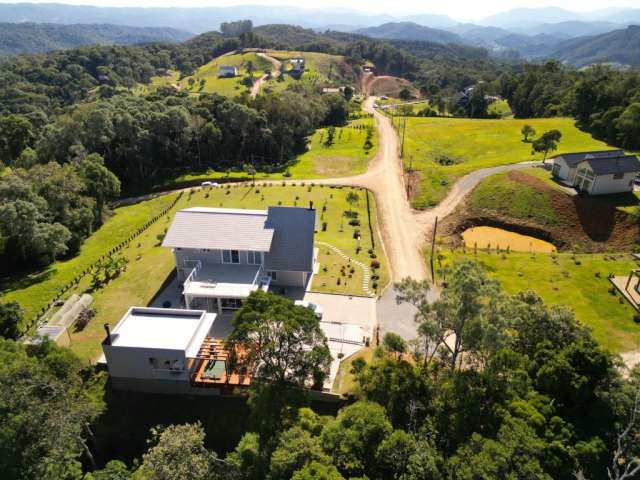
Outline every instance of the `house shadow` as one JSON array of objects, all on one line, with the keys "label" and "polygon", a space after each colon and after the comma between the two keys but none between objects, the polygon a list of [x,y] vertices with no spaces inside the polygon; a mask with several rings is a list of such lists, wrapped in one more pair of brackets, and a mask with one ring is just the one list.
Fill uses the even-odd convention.
[{"label": "house shadow", "polygon": [[608,241],[615,229],[617,208],[613,203],[592,198],[585,196],[578,195],[572,198],[576,214],[583,230],[588,237],[593,241],[600,242]]}]

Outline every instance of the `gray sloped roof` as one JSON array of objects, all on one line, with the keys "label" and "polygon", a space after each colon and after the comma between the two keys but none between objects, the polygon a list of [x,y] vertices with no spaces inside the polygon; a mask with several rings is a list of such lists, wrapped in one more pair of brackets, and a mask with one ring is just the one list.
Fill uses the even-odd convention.
[{"label": "gray sloped roof", "polygon": [[607,150],[597,151],[579,152],[569,153],[558,155],[552,159],[557,160],[562,159],[571,169],[587,159],[594,159],[624,156],[624,151],[619,149],[615,150]]},{"label": "gray sloped roof", "polygon": [[268,207],[268,215],[267,226],[275,230],[271,249],[264,260],[267,270],[278,270],[311,272],[313,268],[313,257],[316,213],[314,209],[295,207]]},{"label": "gray sloped roof", "polygon": [[274,233],[273,228],[266,225],[267,219],[267,211],[261,210],[228,209],[222,208],[204,208],[196,207],[178,211],[164,238],[162,246],[176,248],[235,250],[249,250],[266,252],[270,250]]},{"label": "gray sloped roof", "polygon": [[640,172],[640,161],[636,156],[631,155],[627,156],[622,156],[610,158],[602,158],[586,159],[585,161],[596,175],[602,175],[619,173]]}]

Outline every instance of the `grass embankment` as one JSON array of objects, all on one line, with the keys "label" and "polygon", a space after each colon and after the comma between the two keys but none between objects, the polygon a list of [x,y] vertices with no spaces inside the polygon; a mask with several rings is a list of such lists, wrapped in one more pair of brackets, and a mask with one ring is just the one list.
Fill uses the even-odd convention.
[{"label": "grass embankment", "polygon": [[509,105],[507,100],[498,100],[491,103],[488,108],[488,114],[496,114],[503,118],[512,116],[512,111]]},{"label": "grass embankment", "polygon": [[[345,196],[352,189],[314,186],[278,186],[232,186],[228,188],[196,189],[192,195],[184,194],[172,212],[194,206],[241,208],[265,208],[270,205],[307,206],[313,201],[318,214],[319,230],[315,240],[333,245],[348,255],[368,265],[372,262],[367,251],[371,248],[371,236],[368,225],[365,191],[357,190],[360,200],[353,208],[361,222],[361,226],[351,226],[343,213],[349,209]],[[114,325],[131,305],[148,305],[174,270],[175,261],[170,249],[161,247],[158,238],[170,224],[174,213],[170,213],[153,225],[120,253],[130,259],[126,271],[103,288],[93,293],[97,316],[80,332],[71,332],[71,347],[83,360],[93,361],[101,354],[100,343],[104,335],[102,324],[107,323]],[[174,193],[153,200],[117,210],[115,215],[86,243],[81,255],[66,263],[89,264],[111,246],[128,237],[130,233],[144,223],[165,205],[174,200]],[[352,274],[350,264],[331,249],[318,245],[320,270],[314,278],[312,290],[348,294],[365,294],[362,286],[363,270],[354,266]],[[17,280],[13,284],[14,290],[3,297],[23,302],[36,312],[41,306],[31,298],[35,292],[45,304],[51,297],[47,294],[40,294],[39,289],[49,285],[43,281],[25,288]],[[382,256],[374,223],[375,250],[381,265],[378,283],[379,290],[387,283],[389,278],[385,260]],[[48,281],[58,286],[67,282],[69,266],[59,264],[51,271]],[[89,287],[88,277],[74,290],[67,293],[81,293]],[[357,241],[353,238],[355,229],[360,230],[362,250],[356,254]],[[375,222],[375,202],[370,194],[371,220]],[[96,244],[96,256],[90,256],[92,244]],[[323,222],[327,223],[326,231],[322,231]],[[57,288],[49,288],[49,292],[56,292]],[[108,238],[113,243],[105,243]]]},{"label": "grass embankment", "polygon": [[52,299],[57,292],[84,270],[96,262],[98,258],[127,238],[150,219],[159,213],[173,201],[175,195],[159,197],[137,205],[124,207],[116,209],[112,217],[107,220],[104,225],[88,238],[82,246],[78,255],[71,259],[57,262],[42,270],[0,279],[0,301],[4,302],[13,301],[18,301],[25,311],[25,318],[29,320]]},{"label": "grass embankment", "polygon": [[558,222],[558,218],[552,204],[550,196],[546,192],[535,189],[518,181],[508,174],[495,174],[481,182],[473,191],[469,198],[469,202],[472,207],[478,209],[488,209],[498,211],[514,218],[525,219],[531,219],[543,224],[554,224]]},{"label": "grass embankment", "polygon": [[[360,119],[350,121],[346,127],[336,127],[334,143],[330,146],[326,146],[327,129],[318,129],[310,138],[308,151],[299,156],[286,171],[274,173],[266,173],[260,172],[256,174],[256,181],[265,180],[287,180],[332,178],[356,175],[366,171],[370,160],[377,154],[377,134],[374,128],[372,139],[373,147],[367,152],[364,148],[366,136],[366,127],[374,127],[374,122],[371,117],[364,117]],[[197,172],[181,175],[162,185],[157,186],[158,189],[169,189],[173,187],[206,180],[219,181],[242,180],[252,180],[245,172],[239,171],[224,172],[210,169],[204,172]]]},{"label": "grass embankment", "polygon": [[478,261],[486,266],[490,276],[500,281],[507,292],[514,293],[530,289],[536,291],[548,305],[566,305],[574,311],[577,319],[591,328],[597,341],[606,348],[616,354],[640,348],[640,324],[636,324],[633,320],[635,310],[618,295],[613,295],[608,292],[611,285],[607,278],[608,274],[627,275],[632,268],[638,268],[638,264],[630,254],[584,254],[574,255],[569,253],[547,254],[481,252],[473,253],[469,248],[465,252],[459,248],[454,251],[445,249],[441,251],[445,256],[444,264],[451,262],[469,259]]},{"label": "grass embankment", "polygon": [[608,196],[595,196],[591,197],[577,196],[553,181],[549,171],[539,168],[530,168],[524,170],[495,174],[485,179],[472,191],[467,202],[460,206],[452,216],[445,220],[445,233],[458,233],[461,228],[484,225],[501,226],[553,242],[559,249],[587,252],[618,251],[633,251],[640,239],[640,230],[636,217],[629,214],[627,205],[637,204],[637,197],[631,193]]},{"label": "grass embankment", "polygon": [[578,130],[571,118],[478,120],[474,119],[407,117],[404,164],[411,164],[420,176],[418,187],[413,196],[412,205],[417,208],[426,208],[440,202],[457,179],[477,169],[532,160],[542,160],[542,155],[531,155],[531,144],[522,142],[521,127],[526,124],[532,125],[539,134],[552,129],[559,129],[563,135],[557,153],[602,149],[606,149],[607,145]]}]

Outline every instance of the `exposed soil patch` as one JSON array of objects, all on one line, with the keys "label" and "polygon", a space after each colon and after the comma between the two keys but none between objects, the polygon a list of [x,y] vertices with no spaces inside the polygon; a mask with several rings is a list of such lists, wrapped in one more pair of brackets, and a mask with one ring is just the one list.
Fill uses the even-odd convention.
[{"label": "exposed soil patch", "polygon": [[539,238],[551,242],[560,250],[575,250],[589,252],[616,250],[631,250],[640,240],[640,228],[636,220],[629,214],[619,210],[615,206],[596,197],[571,196],[547,184],[538,178],[519,171],[507,172],[507,178],[544,194],[550,198],[551,204],[558,219],[556,224],[543,224],[531,219],[514,218],[503,213],[489,209],[475,209],[465,201],[443,222],[440,234],[460,241],[460,234],[468,228],[476,226],[492,226]]},{"label": "exposed soil patch", "polygon": [[405,179],[407,191],[407,196],[410,201],[419,196],[420,192],[421,179],[422,175],[421,171],[417,170],[413,170],[405,169]]}]

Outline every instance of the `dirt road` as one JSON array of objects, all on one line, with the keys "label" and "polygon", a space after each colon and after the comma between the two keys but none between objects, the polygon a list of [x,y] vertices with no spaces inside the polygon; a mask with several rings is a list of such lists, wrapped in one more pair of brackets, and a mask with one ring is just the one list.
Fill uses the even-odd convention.
[{"label": "dirt road", "polygon": [[389,118],[373,109],[374,97],[370,97],[365,101],[364,109],[374,115],[378,132],[378,153],[371,163],[367,172],[359,176],[318,180],[318,183],[361,186],[367,188],[373,192],[376,198],[379,224],[385,251],[389,262],[392,280],[397,281],[408,276],[418,279],[428,278],[428,272],[424,261],[423,250],[427,245],[436,217],[442,219],[451,213],[471,190],[483,179],[495,173],[529,167],[537,162],[528,162],[479,170],[465,176],[455,183],[446,198],[438,205],[432,209],[420,211],[412,209],[406,194],[403,163],[399,156],[399,140]]},{"label": "dirt road", "polygon": [[[271,62],[273,66],[271,73],[271,76],[274,78],[279,77],[280,73],[281,62],[275,58],[272,57],[262,52],[258,52],[257,55]],[[250,95],[253,99],[258,95],[261,89],[263,84],[269,77],[269,75],[265,74],[253,83],[251,90]]]}]

